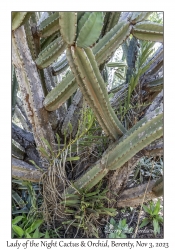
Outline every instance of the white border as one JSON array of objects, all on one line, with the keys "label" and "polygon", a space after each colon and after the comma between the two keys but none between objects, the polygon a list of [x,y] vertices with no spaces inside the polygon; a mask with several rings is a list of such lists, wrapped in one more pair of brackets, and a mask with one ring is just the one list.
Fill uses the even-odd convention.
[{"label": "white border", "polygon": [[[170,245],[170,249],[174,249],[173,246],[175,247],[174,234],[175,219],[174,214],[174,191],[174,185],[175,169],[173,156],[175,155],[175,135],[174,131],[175,123],[174,111],[175,89],[174,75],[175,71],[174,60],[174,43],[175,39],[173,30],[175,26],[174,21],[174,6],[172,1],[167,2],[149,0],[143,1],[111,1],[113,0],[101,1],[90,0],[86,1],[74,1],[70,0],[60,1],[22,1],[17,0],[13,1],[3,1],[1,4],[0,26],[1,37],[0,41],[1,55],[0,61],[1,79],[0,83],[1,87],[0,96],[1,118],[0,138],[1,140],[0,145],[1,150],[0,151],[1,172],[0,177],[0,217],[0,243],[1,249],[7,249],[6,241],[12,242],[10,229],[11,225],[11,10],[26,11],[34,11],[38,10],[42,11],[46,10],[50,11],[54,10],[63,11],[73,11],[77,10],[96,11],[164,11],[165,37],[165,47],[164,51],[165,61],[165,112],[164,116],[165,134],[165,168],[164,166],[165,174],[165,197],[164,201],[165,209],[164,236],[165,238],[161,240],[155,239],[151,242],[168,242]],[[142,242],[150,242],[150,240],[143,239]],[[26,240],[22,240],[19,242],[23,242]],[[129,240],[133,242],[134,240],[126,239]]]}]

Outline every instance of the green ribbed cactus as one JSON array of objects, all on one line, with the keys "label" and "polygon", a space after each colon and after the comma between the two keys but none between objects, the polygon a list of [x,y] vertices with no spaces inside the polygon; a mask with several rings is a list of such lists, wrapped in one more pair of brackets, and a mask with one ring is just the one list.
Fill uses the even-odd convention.
[{"label": "green ribbed cactus", "polygon": [[[90,190],[107,175],[119,172],[137,155],[141,157],[141,153],[147,155],[161,155],[163,146],[150,144],[163,136],[163,108],[161,96],[159,96],[163,88],[163,45],[153,51],[154,42],[163,42],[163,25],[149,20],[151,12],[92,12],[53,12],[49,13],[31,12],[13,12],[12,17],[12,62],[13,66],[12,97],[13,121],[25,130],[25,133],[15,127],[15,133],[12,151],[13,156],[12,167],[12,177],[37,182],[42,179],[44,186],[48,176],[52,176],[53,186],[59,187],[60,197],[64,198],[66,194],[71,196],[81,190]],[[122,191],[119,202],[119,206],[126,206],[130,204],[141,204],[141,191],[137,192],[137,187],[132,191]],[[149,189],[151,194],[147,199],[162,195],[163,189],[162,181],[155,183],[151,183]],[[92,154],[88,153],[88,162],[85,162],[85,154],[92,151],[97,152],[96,160],[91,163]],[[16,99],[20,97],[24,107],[17,105]],[[40,169],[36,168],[35,164],[31,165],[35,161],[40,162]],[[116,51],[123,55],[118,60]],[[25,152],[32,147],[31,154]],[[112,68],[115,68],[115,76],[113,73]],[[74,164],[77,159],[79,164]],[[116,191],[121,192],[120,187]],[[124,184],[124,179],[120,182]]]}]

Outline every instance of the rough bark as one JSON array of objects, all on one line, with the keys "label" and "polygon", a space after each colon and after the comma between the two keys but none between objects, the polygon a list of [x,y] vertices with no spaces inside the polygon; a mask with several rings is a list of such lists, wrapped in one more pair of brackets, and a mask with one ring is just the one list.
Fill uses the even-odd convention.
[{"label": "rough bark", "polygon": [[153,191],[152,190],[156,182],[156,181],[153,180],[149,182],[149,186],[148,183],[143,184],[136,187],[124,190],[124,191],[120,197],[117,203],[117,207],[134,207],[140,205],[144,199],[144,203],[145,202],[152,199],[157,197]]},{"label": "rough bark", "polygon": [[33,166],[25,162],[12,157],[12,177],[15,178],[19,179],[26,180],[34,182],[39,182],[42,174],[42,172],[38,170]]},{"label": "rough bark", "polygon": [[12,36],[13,62],[16,68],[16,73],[21,92],[22,93],[26,112],[30,122],[32,125],[32,130],[35,140],[37,148],[40,147],[47,147],[41,138],[47,139],[53,150],[56,150],[54,136],[48,117],[48,112],[44,109],[43,104],[44,95],[41,82],[38,71],[30,53],[27,43],[25,33],[23,25],[15,31]]},{"label": "rough bark", "polygon": [[33,160],[38,166],[41,166],[39,155],[36,149],[36,146],[34,138],[32,133],[28,132],[27,132],[16,125],[17,124],[12,123],[12,139],[13,139],[21,145],[25,150],[25,152],[29,159]]}]

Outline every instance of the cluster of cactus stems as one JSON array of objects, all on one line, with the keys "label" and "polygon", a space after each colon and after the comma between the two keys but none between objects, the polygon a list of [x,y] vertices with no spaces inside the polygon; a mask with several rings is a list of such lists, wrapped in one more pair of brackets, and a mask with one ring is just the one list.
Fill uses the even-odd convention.
[{"label": "cluster of cactus stems", "polygon": [[[104,133],[113,140],[113,145],[108,148],[100,159],[78,179],[73,183],[77,188],[89,190],[94,186],[111,170],[119,169],[137,153],[141,150],[146,148],[149,144],[163,136],[163,109],[162,105],[147,114],[131,128],[127,130],[115,113],[108,98],[108,92],[101,71],[117,49],[122,45],[126,49],[126,41],[129,36],[133,36],[132,42],[128,48],[130,52],[127,59],[128,69],[126,78],[131,75],[135,67],[134,56],[137,55],[137,39],[149,41],[163,42],[163,25],[146,20],[151,13],[149,12],[139,12],[129,13],[125,18],[125,13],[117,12],[58,12],[48,13],[46,18],[38,22],[38,17],[36,12],[12,12],[12,58],[13,68],[12,104],[13,113],[17,102],[17,94],[18,84],[29,123],[31,124],[35,142],[38,150],[40,147],[48,147],[41,138],[45,138],[51,146],[53,151],[57,150],[55,142],[55,137],[52,120],[57,119],[57,112],[68,99],[79,89],[74,99],[74,105],[70,107],[64,122],[62,131],[68,127],[68,122],[73,120],[78,104],[81,108],[82,98],[84,98],[94,113]],[[163,79],[162,75],[159,79],[154,79],[154,74],[156,74],[163,65],[162,46],[155,54],[148,63],[148,70],[138,79],[143,85],[143,90],[153,94],[154,98],[162,90],[163,84]],[[39,181],[41,176],[41,172],[31,165],[23,161],[24,153],[20,148],[13,144],[13,153],[18,159],[13,158],[12,163],[12,177],[35,181]],[[47,74],[51,74],[51,78],[69,68],[68,72],[58,85],[48,87],[48,79]],[[150,191],[155,195],[149,197],[161,195],[163,189],[162,180],[158,183],[154,183],[150,184]],[[123,196],[121,204],[131,204],[124,201],[127,196],[133,199],[132,192],[136,200],[141,195],[131,191]],[[126,64],[120,62],[114,65],[108,64],[109,67],[126,67]],[[66,190],[67,194],[75,193],[77,190],[70,186]],[[151,149],[153,154],[156,154],[156,146]],[[44,155],[38,151],[44,163]],[[67,54],[60,59],[59,58],[63,53]]]}]

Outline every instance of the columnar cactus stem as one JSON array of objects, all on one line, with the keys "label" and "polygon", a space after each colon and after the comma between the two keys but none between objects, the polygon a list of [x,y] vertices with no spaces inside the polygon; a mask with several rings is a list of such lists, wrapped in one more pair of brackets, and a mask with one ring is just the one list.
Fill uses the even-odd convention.
[{"label": "columnar cactus stem", "polygon": [[24,24],[24,23],[26,20],[27,19],[30,17],[31,13],[29,12],[21,12],[13,11],[12,14],[12,30],[15,30],[23,24]]},{"label": "columnar cactus stem", "polygon": [[[71,51],[71,48],[68,47],[66,51],[67,58],[71,69],[74,75],[75,77],[76,75],[76,80],[78,84],[79,85],[83,95],[86,100],[92,100],[92,98],[88,91],[86,90],[84,81],[83,81],[79,75],[79,73],[75,65]],[[90,102],[89,103],[90,107],[95,111],[96,115],[97,118],[99,123],[107,135],[108,134],[109,134],[108,128],[106,126],[102,118],[98,112],[96,106],[94,106],[94,102],[92,101]]]},{"label": "columnar cactus stem", "polygon": [[41,51],[36,60],[37,67],[41,69],[48,67],[51,64],[58,58],[65,49],[66,47],[66,45],[61,38],[62,37],[59,37],[52,42],[45,48]]},{"label": "columnar cactus stem", "polygon": [[78,86],[72,73],[71,71],[63,80],[61,83],[60,83],[50,92],[49,93],[45,99],[43,104],[46,109],[46,110],[51,111],[55,110],[61,106],[76,90]]},{"label": "columnar cactus stem", "polygon": [[143,21],[136,24],[133,28],[132,32],[133,36],[134,36],[139,39],[144,40],[149,40],[159,42],[163,42],[163,26],[160,24],[155,23],[147,21]]},{"label": "columnar cactus stem", "polygon": [[59,16],[60,16],[59,20],[60,30],[62,36],[64,40],[67,44],[72,45],[74,43],[76,35],[77,25],[77,13],[73,12],[59,12]]},{"label": "columnar cactus stem", "polygon": [[52,14],[45,19],[39,24],[37,28],[37,32],[40,37],[46,37],[50,36],[55,33],[55,32],[59,30],[60,26],[59,28],[59,14],[58,12],[54,12],[56,13]]},{"label": "columnar cactus stem", "polygon": [[81,88],[85,87],[86,91],[91,97],[89,101],[89,99],[87,100],[90,105],[91,100],[92,102],[93,100],[93,105],[97,107],[94,111],[96,115],[96,109],[99,114],[98,117],[100,116],[108,129],[110,136],[116,139],[118,135],[118,134],[122,134],[126,131],[125,129],[119,121],[116,116],[110,105],[108,98],[106,87],[102,77],[100,73],[93,54],[90,48],[84,50],[77,47],[74,49],[72,46],[72,54],[76,65],[79,72],[80,72],[80,76],[84,84],[80,86]]},{"label": "columnar cactus stem", "polygon": [[126,38],[130,35],[131,29],[130,23],[126,21],[121,21],[123,22],[120,22],[116,25],[102,38],[99,41],[95,46],[93,49],[93,53],[94,53],[96,57],[97,63],[99,65],[106,61],[114,52],[123,42]]},{"label": "columnar cactus stem", "polygon": [[13,61],[16,67],[16,71],[19,84],[24,98],[26,111],[31,122],[36,143],[38,147],[43,146],[43,142],[40,138],[44,138],[48,140],[51,146],[55,149],[54,142],[54,135],[50,124],[48,120],[48,116],[47,112],[44,108],[42,102],[44,96],[43,91],[41,85],[41,81],[35,64],[32,59],[27,43],[25,33],[23,25],[14,32],[13,43],[14,54],[16,55]]},{"label": "columnar cactus stem", "polygon": [[[163,120],[162,107],[153,112],[146,117],[141,120],[121,138],[119,142],[108,149],[106,151],[101,159],[96,164],[73,184],[78,188],[84,188],[88,190],[92,188],[101,179],[107,174],[109,170],[115,170],[121,167],[126,162],[131,158],[138,152],[148,145],[153,141],[158,138],[160,138],[163,134]],[[70,187],[67,189],[67,193],[74,193],[77,191]]]}]

